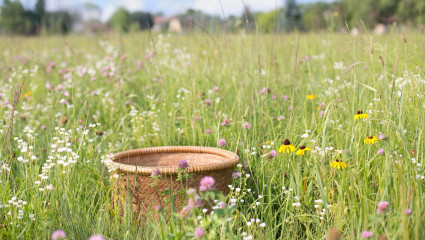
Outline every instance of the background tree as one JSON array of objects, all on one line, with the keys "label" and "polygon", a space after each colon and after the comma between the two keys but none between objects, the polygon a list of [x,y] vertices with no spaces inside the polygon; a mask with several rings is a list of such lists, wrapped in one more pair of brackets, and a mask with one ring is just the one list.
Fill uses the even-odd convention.
[{"label": "background tree", "polygon": [[19,1],[16,1],[4,0],[3,5],[1,8],[0,23],[2,27],[2,28],[6,33],[13,34],[23,34],[25,31],[25,13],[24,9],[22,5]]},{"label": "background tree", "polygon": [[286,31],[300,30],[302,25],[301,23],[302,17],[301,11],[300,10],[295,0],[288,0],[286,1],[285,10],[285,27]]},{"label": "background tree", "polygon": [[135,13],[131,14],[131,21],[137,24],[139,29],[142,30],[149,28],[152,28],[153,24],[154,24],[152,15],[150,13],[144,12],[133,12]]},{"label": "background tree", "polygon": [[113,28],[117,31],[127,32],[129,29],[131,22],[132,22],[131,15],[125,8],[121,7],[117,9],[111,17],[109,21],[109,22]]},{"label": "background tree", "polygon": [[38,28],[42,28],[44,24],[46,11],[45,10],[45,0],[37,0],[35,7],[34,14],[37,22]]}]

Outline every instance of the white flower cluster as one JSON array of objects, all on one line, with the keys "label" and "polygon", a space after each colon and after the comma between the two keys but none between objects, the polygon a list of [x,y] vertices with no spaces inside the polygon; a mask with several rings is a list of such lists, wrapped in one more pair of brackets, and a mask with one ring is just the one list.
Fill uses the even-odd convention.
[{"label": "white flower cluster", "polygon": [[[18,197],[14,196],[9,200],[8,200],[6,204],[0,204],[0,209],[5,208],[3,209],[8,209],[6,214],[9,216],[16,216],[16,219],[20,220],[21,219],[24,217],[24,206],[27,205],[27,202],[17,198]],[[29,218],[33,221],[35,221],[35,217],[34,214],[28,214]]]}]

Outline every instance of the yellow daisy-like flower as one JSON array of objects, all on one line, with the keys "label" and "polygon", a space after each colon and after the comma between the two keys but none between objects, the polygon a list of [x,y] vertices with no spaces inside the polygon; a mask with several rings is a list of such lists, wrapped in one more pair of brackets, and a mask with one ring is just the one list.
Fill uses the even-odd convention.
[{"label": "yellow daisy-like flower", "polygon": [[318,96],[315,94],[310,94],[306,96],[306,99],[311,100],[316,98]]},{"label": "yellow daisy-like flower", "polygon": [[365,144],[373,144],[379,141],[377,137],[375,136],[371,136],[367,137],[364,141]]},{"label": "yellow daisy-like flower", "polygon": [[296,148],[292,145],[291,144],[289,140],[287,139],[285,139],[283,145],[281,145],[278,151],[280,152],[278,153],[286,153],[284,152],[288,153],[296,151]]},{"label": "yellow daisy-like flower", "polygon": [[310,151],[311,149],[307,147],[303,146],[300,146],[298,152],[297,150],[296,155],[304,155],[305,151]]},{"label": "yellow daisy-like flower", "polygon": [[367,119],[369,118],[368,114],[364,113],[361,111],[357,111],[356,116],[355,114],[354,119]]},{"label": "yellow daisy-like flower", "polygon": [[341,169],[343,169],[347,167],[347,164],[338,159],[337,159],[333,161],[330,166],[334,168]]},{"label": "yellow daisy-like flower", "polygon": [[31,95],[33,93],[30,91],[26,92],[23,94],[23,97],[27,97]]}]

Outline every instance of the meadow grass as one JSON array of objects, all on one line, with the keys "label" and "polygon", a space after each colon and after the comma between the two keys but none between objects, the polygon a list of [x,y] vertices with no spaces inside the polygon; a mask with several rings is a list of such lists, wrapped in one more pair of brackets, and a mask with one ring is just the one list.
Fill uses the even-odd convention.
[{"label": "meadow grass", "polygon": [[[346,239],[361,239],[363,231],[371,231],[374,238],[385,236],[389,239],[424,239],[424,230],[424,132],[425,48],[421,32],[405,32],[405,40],[398,31],[382,36],[340,34],[330,33],[274,35],[189,34],[175,35],[143,34],[25,38],[17,37],[0,39],[1,106],[0,211],[0,239],[48,239],[54,230],[63,229],[69,239],[86,239],[95,234],[101,234],[109,239],[191,239],[197,227],[205,229],[207,239],[325,239],[330,232],[340,231]],[[114,176],[105,165],[108,154],[136,148],[170,145],[193,145],[217,147],[238,152],[242,163],[234,169],[240,172],[240,178],[234,178],[225,211],[210,215],[197,209],[189,216],[176,215],[173,220],[149,221],[128,211],[120,212],[112,203]],[[302,144],[311,149],[303,155],[277,152],[286,139],[298,150]],[[8,134],[15,93],[25,81],[15,109],[12,133]],[[340,170],[330,165],[337,159],[348,166]],[[364,144],[369,135],[381,138],[374,144]],[[358,110],[368,115],[368,119],[354,119]],[[225,139],[227,146],[218,146],[218,139]],[[387,201],[388,207],[378,208],[378,203]]]}]

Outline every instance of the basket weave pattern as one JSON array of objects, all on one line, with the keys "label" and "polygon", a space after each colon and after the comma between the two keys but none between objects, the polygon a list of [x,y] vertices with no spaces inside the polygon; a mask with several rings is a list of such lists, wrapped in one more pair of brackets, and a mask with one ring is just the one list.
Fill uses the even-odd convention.
[{"label": "basket weave pattern", "polygon": [[[139,213],[140,211],[145,212],[157,205],[164,205],[163,199],[159,194],[168,189],[173,191],[175,195],[175,199],[174,203],[177,210],[180,210],[180,197],[178,193],[180,190],[180,182],[176,182],[178,170],[178,162],[181,160],[186,160],[189,166],[185,171],[194,175],[183,183],[186,187],[198,189],[201,178],[208,176],[215,178],[215,189],[227,195],[229,190],[228,185],[231,184],[233,168],[239,161],[239,157],[234,153],[220,149],[207,147],[179,146],[171,147],[156,147],[131,150],[115,154],[113,160],[119,175],[118,186],[119,196],[125,198],[132,197],[133,211]],[[151,183],[156,182],[150,175],[155,168],[161,170],[161,178],[155,187],[151,187]]]}]

